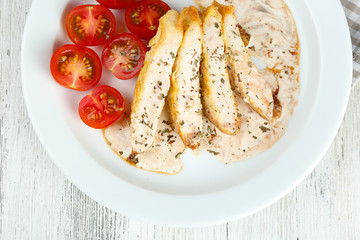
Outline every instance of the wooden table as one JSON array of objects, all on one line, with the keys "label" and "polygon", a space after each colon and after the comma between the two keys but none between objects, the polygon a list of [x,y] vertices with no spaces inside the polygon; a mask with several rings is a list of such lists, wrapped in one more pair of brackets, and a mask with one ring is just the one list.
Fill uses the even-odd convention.
[{"label": "wooden table", "polygon": [[332,239],[341,240],[360,239],[360,120],[360,85],[353,86],[349,104],[343,123],[335,140],[322,161],[306,180],[284,198],[265,209],[249,217],[240,220],[206,228],[189,229],[166,227],[143,223],[114,212],[93,201],[68,181],[52,162],[39,141],[29,120],[23,100],[20,76],[20,44],[26,16],[32,0],[0,0],[0,150],[0,191],[0,239],[12,240],[20,239],[144,239],[222,240],[249,239],[292,239],[296,240],[323,239]]}]

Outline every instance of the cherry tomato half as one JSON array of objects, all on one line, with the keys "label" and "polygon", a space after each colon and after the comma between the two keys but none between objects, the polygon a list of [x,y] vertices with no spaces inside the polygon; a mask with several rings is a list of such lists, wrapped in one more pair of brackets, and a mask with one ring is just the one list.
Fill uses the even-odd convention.
[{"label": "cherry tomato half", "polygon": [[119,91],[112,87],[105,85],[101,85],[96,87],[93,91],[82,99],[79,104],[79,115],[81,119],[84,123],[90,127],[98,129],[104,128],[110,125],[120,118],[124,111],[124,101],[122,96]]},{"label": "cherry tomato half", "polygon": [[132,78],[138,75],[144,63],[146,48],[143,42],[137,37],[130,33],[120,33],[107,42],[104,48],[102,55],[102,62],[105,68],[109,69],[114,75],[116,77],[123,80],[127,80]]},{"label": "cherry tomato half", "polygon": [[72,42],[79,45],[88,46],[94,46],[103,44],[115,34],[116,26],[116,21],[114,16],[112,12],[107,8],[103,6],[99,5],[81,5],[72,9],[68,14],[66,20],[66,28],[68,35]]},{"label": "cherry tomato half", "polygon": [[136,1],[134,0],[97,0],[97,2],[104,6],[108,8],[115,9],[121,9],[125,8],[134,2]]},{"label": "cherry tomato half", "polygon": [[158,0],[146,0],[144,1],[136,2],[127,9],[125,14],[125,18],[126,24],[130,32],[134,34],[143,39],[150,39],[156,35],[157,29],[159,25],[159,19],[171,8],[167,4],[162,1]]},{"label": "cherry tomato half", "polygon": [[102,68],[100,60],[98,56],[92,49],[81,46],[74,45],[65,45],[56,50],[51,59],[50,65],[50,69],[53,76],[56,81],[64,87],[80,91],[88,90],[94,87],[99,81],[101,77],[102,72]]}]

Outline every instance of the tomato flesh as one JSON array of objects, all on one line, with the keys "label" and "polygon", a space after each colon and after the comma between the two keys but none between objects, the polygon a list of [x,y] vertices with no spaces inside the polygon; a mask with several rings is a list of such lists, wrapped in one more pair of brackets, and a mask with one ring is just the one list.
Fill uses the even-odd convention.
[{"label": "tomato flesh", "polygon": [[104,6],[108,8],[115,9],[121,9],[125,8],[134,2],[136,1],[134,0],[97,0],[97,2]]},{"label": "tomato flesh", "polygon": [[105,46],[102,55],[102,62],[105,68],[109,69],[114,75],[116,77],[123,80],[127,80],[132,78],[138,75],[144,63],[145,58],[146,48],[143,42],[137,37],[132,34],[128,33],[122,33],[117,35],[109,41]]},{"label": "tomato flesh", "polygon": [[101,85],[96,87],[93,91],[82,99],[79,104],[79,115],[81,119],[84,123],[90,127],[98,129],[104,128],[110,125],[120,118],[124,111],[124,101],[122,96],[120,92],[114,88],[106,85]]},{"label": "tomato flesh", "polygon": [[64,87],[80,91],[85,91],[90,89],[94,87],[99,81],[101,77],[102,71],[101,63],[99,58],[95,52],[91,49],[81,46],[73,45],[65,45],[56,50],[52,57],[50,64],[50,69],[53,76],[56,81]]},{"label": "tomato flesh", "polygon": [[136,2],[127,9],[125,15],[126,24],[130,32],[143,39],[150,39],[156,35],[157,29],[159,25],[159,19],[171,8],[167,4],[162,1],[158,0],[146,0],[144,1]]},{"label": "tomato flesh", "polygon": [[86,46],[95,46],[103,44],[115,34],[116,26],[116,21],[114,16],[112,12],[107,8],[103,6],[99,5],[82,5],[76,7],[71,10],[67,16],[66,21],[66,28],[68,35],[72,42],[79,45]]}]

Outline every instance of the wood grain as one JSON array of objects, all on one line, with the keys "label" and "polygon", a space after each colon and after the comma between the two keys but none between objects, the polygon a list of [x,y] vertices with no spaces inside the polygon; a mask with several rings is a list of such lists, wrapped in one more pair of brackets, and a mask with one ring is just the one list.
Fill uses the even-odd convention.
[{"label": "wood grain", "polygon": [[353,87],[349,104],[343,123],[336,138],[322,161],[306,180],[284,198],[265,209],[249,217],[225,224],[203,228],[191,229],[164,227],[140,222],[109,210],[92,200],[70,183],[54,165],[40,143],[30,123],[23,100],[20,77],[20,44],[26,16],[32,0],[0,0],[0,162],[0,239],[13,240],[22,239],[116,239],[167,240],[171,239],[182,240],[193,240],[282,239],[306,240],[311,239],[360,239],[360,122],[360,84]]}]

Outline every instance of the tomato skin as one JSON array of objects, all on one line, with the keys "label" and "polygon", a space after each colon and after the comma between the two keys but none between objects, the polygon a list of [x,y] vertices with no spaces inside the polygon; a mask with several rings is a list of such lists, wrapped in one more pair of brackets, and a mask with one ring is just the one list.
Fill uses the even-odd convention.
[{"label": "tomato skin", "polygon": [[98,84],[100,80],[102,73],[102,68],[100,60],[98,56],[92,49],[76,45],[68,44],[63,46],[56,50],[51,59],[50,63],[50,67],[51,73],[54,79],[60,84],[64,87],[80,91],[84,91],[89,90]]},{"label": "tomato skin", "polygon": [[107,40],[111,38],[115,34],[116,26],[116,21],[115,17],[111,11],[107,8],[101,5],[81,5],[72,9],[68,14],[66,20],[66,29],[69,37],[72,42],[79,45],[86,46],[95,46],[105,44]]},{"label": "tomato skin", "polygon": [[110,125],[116,121],[121,117],[124,112],[125,105],[124,104],[124,100],[120,92],[114,88],[106,85],[100,85],[95,88],[91,93],[87,95],[80,101],[78,110],[80,118],[84,123],[90,127],[97,129],[101,129],[106,127]]},{"label": "tomato skin", "polygon": [[127,80],[132,78],[138,75],[144,63],[146,51],[146,47],[143,42],[139,38],[134,35],[130,33],[120,33],[107,42],[102,53],[102,62],[105,68],[111,71],[114,75],[116,77],[122,80]]},{"label": "tomato skin", "polygon": [[108,8],[115,9],[121,9],[125,8],[137,0],[96,0],[98,3]]},{"label": "tomato skin", "polygon": [[125,18],[126,24],[130,32],[143,39],[150,39],[156,35],[157,29],[159,25],[159,21],[160,17],[164,15],[170,8],[166,3],[160,0],[146,0],[140,1],[135,3],[128,7],[125,14]]}]

